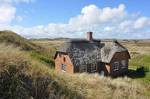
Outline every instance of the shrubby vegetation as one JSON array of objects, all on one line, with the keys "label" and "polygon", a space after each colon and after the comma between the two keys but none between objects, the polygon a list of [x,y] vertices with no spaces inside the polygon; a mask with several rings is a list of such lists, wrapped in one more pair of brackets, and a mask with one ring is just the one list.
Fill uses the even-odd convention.
[{"label": "shrubby vegetation", "polygon": [[46,65],[39,62],[38,61],[31,58],[30,55],[25,52],[21,51],[18,47],[17,49],[12,46],[7,46],[4,44],[0,44],[1,49],[0,50],[0,90],[0,97],[3,99],[47,99],[55,99],[64,98],[79,97],[79,96],[75,94],[70,92],[67,87],[63,87],[63,84],[60,83],[55,80],[57,79],[56,75],[52,69],[51,69]]}]

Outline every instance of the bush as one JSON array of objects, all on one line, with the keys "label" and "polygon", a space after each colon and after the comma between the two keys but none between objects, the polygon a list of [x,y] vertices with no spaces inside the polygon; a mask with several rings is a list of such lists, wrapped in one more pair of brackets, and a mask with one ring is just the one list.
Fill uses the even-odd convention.
[{"label": "bush", "polygon": [[[15,48],[12,46],[5,46],[3,43],[1,46],[0,44],[1,49],[0,50],[0,88],[0,97],[3,99],[28,99],[32,98],[37,99],[47,99],[53,94],[50,94],[52,90],[48,89],[51,84],[52,80],[51,78],[52,78],[48,70],[48,67],[44,66],[37,62],[35,62],[27,56],[29,55],[25,55],[26,53],[20,51],[19,48]],[[42,66],[44,67],[41,67]]]}]

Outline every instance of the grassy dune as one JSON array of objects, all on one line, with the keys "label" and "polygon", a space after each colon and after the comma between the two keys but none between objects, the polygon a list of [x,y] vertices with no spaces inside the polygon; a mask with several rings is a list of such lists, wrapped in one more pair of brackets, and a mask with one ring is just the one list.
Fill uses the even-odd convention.
[{"label": "grassy dune", "polygon": [[29,53],[22,51],[20,51],[20,48],[14,48],[14,46],[7,46],[4,44],[0,44],[1,49],[0,50],[0,90],[0,98],[3,99],[56,99],[71,98],[71,96],[75,97],[79,97],[79,96],[73,93],[70,93],[70,90],[66,88],[68,87],[63,87],[64,85],[56,81],[57,77],[53,70],[51,69],[46,65],[32,58]]},{"label": "grassy dune", "polygon": [[26,39],[22,37],[19,35],[18,35],[15,33],[11,31],[0,31],[0,43],[12,44],[17,47],[19,47],[23,50],[29,51],[33,50],[37,52],[41,51],[42,49],[43,48],[35,44],[30,42]]},{"label": "grassy dune", "polygon": [[[139,78],[140,80],[130,78],[126,77],[122,78],[116,78],[114,79],[105,77],[101,78],[96,74],[77,74],[73,75],[60,73],[61,74],[56,74],[53,68],[54,66],[52,57],[53,53],[59,45],[58,41],[56,46],[54,42],[43,43],[39,42],[31,42],[11,32],[4,32],[0,32],[0,39],[4,40],[0,40],[0,98],[5,99],[149,99],[150,95],[150,86],[149,81],[145,82],[146,81],[142,82],[141,79],[149,79],[145,77]],[[143,59],[142,58],[140,63],[144,61],[144,66],[149,66],[149,56]],[[140,64],[135,62],[133,58],[131,63],[130,61],[130,65],[132,64],[136,71],[136,65]],[[26,47],[31,47],[31,50],[26,50]],[[14,38],[14,40],[10,41],[7,39],[11,39]],[[144,56],[136,56],[138,57],[146,57]],[[7,38],[7,35],[11,37]],[[24,46],[29,45],[31,46]],[[5,36],[5,41],[4,38]],[[144,55],[146,54],[141,54]]]},{"label": "grassy dune", "polygon": [[6,99],[30,99],[28,98],[37,99],[46,99],[50,98],[57,99],[73,99],[71,98],[78,99],[110,99],[145,99],[149,97],[145,96],[146,88],[141,84],[128,78],[120,78],[116,79],[106,78],[101,78],[97,75],[81,74],[71,75],[59,74],[55,74],[55,72],[46,65],[34,59],[33,60],[27,52],[22,51],[21,52],[19,48],[15,48],[12,46],[7,46],[3,44],[0,45],[1,49],[0,50],[0,55],[1,53],[0,60],[0,69],[1,67],[0,74],[0,94],[1,98]]}]

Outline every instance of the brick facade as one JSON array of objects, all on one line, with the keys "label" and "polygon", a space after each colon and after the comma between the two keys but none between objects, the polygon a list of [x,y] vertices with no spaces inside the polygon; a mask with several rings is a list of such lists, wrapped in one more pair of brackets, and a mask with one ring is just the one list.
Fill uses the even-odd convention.
[{"label": "brick facade", "polygon": [[61,54],[57,54],[55,61],[55,68],[56,72],[64,71],[62,69],[62,64],[63,64],[67,67],[64,69],[67,69],[63,72],[72,73],[70,74],[74,73],[73,65],[68,55]]}]

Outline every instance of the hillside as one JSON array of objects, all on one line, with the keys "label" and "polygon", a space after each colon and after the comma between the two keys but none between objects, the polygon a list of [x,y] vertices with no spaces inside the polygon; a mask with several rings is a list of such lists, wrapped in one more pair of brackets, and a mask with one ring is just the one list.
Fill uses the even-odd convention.
[{"label": "hillside", "polygon": [[53,62],[52,55],[58,45],[55,46],[56,43],[52,42],[48,42],[43,43],[39,42],[38,43],[34,42],[34,43],[12,32],[8,31],[1,31],[0,34],[0,90],[0,98],[5,99],[149,99],[150,95],[150,88],[149,83],[145,84],[136,80],[127,77],[114,79],[106,77],[102,78],[97,74],[77,74],[73,75],[63,74],[61,73],[57,75],[52,67],[54,66]]},{"label": "hillside", "polygon": [[16,47],[20,47],[21,49],[29,51],[29,50],[33,50],[38,51],[42,50],[42,47],[38,46],[33,43],[29,42],[28,40],[24,38],[19,35],[18,35],[15,33],[11,31],[0,31],[0,43],[4,43],[11,44],[15,45]]},{"label": "hillside", "polygon": [[50,51],[44,48],[39,45],[33,43],[17,34],[11,31],[0,31],[0,43],[3,43],[7,45],[11,45],[11,46],[13,45],[15,47],[19,47],[21,50],[26,51],[34,58],[38,59],[40,61],[44,62],[44,63],[52,65],[52,67],[54,67],[54,63],[53,61],[52,54],[48,54],[50,53]]}]

